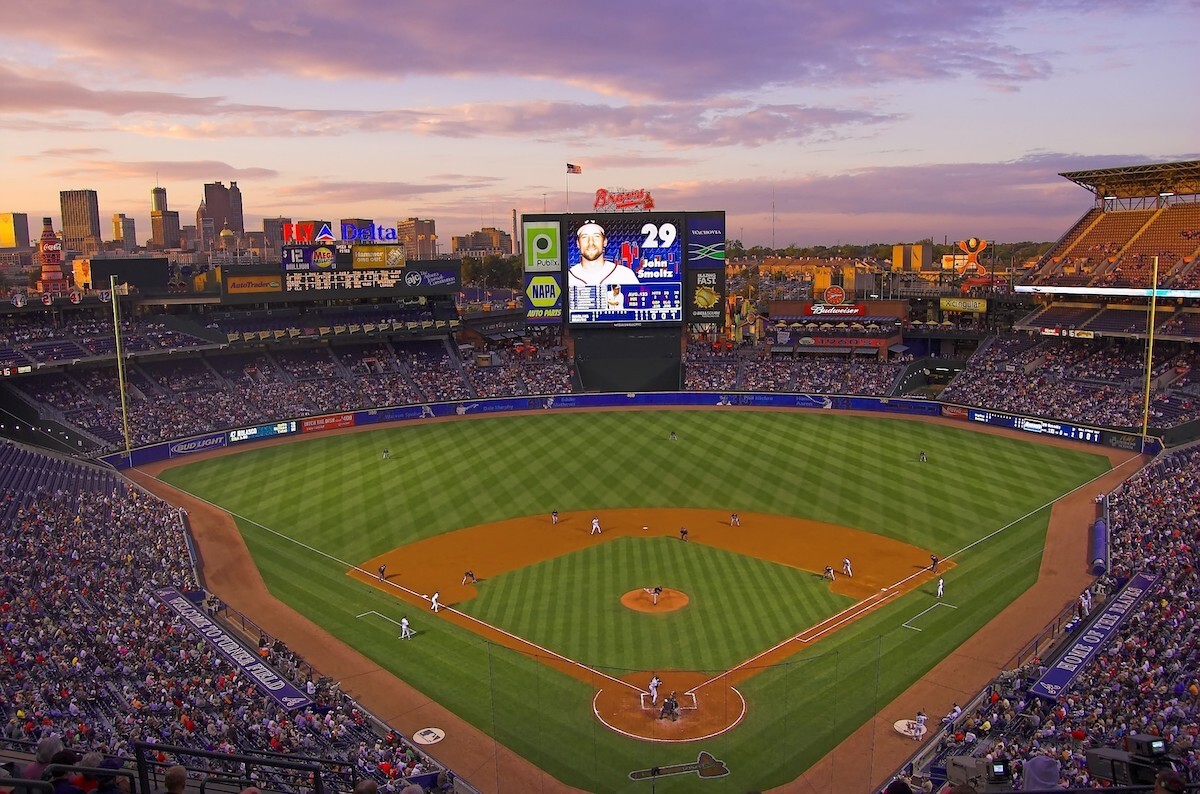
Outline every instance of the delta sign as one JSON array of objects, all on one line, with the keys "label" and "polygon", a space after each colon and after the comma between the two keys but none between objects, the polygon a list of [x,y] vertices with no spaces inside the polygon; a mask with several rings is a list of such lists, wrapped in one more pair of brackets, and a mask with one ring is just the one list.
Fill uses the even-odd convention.
[{"label": "delta sign", "polygon": [[527,274],[525,278],[526,308],[526,322],[534,324],[557,324],[562,322],[562,290],[559,274]]},{"label": "delta sign", "polygon": [[[311,244],[330,243],[339,241],[333,234],[329,223],[300,222],[300,223],[282,223],[282,235],[284,243]],[[362,242],[399,242],[397,228],[378,225],[362,227],[352,224],[340,225],[341,241]]]}]

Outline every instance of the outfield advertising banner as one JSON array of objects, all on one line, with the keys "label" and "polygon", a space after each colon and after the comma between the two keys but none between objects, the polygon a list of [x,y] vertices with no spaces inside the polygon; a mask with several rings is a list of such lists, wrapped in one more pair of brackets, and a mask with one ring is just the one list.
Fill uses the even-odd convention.
[{"label": "outfield advertising banner", "polygon": [[523,239],[524,269],[526,273],[560,273],[562,268],[562,251],[560,225],[559,220],[533,220],[523,222]]},{"label": "outfield advertising banner", "polygon": [[561,325],[563,314],[563,292],[560,272],[548,273],[526,272],[524,277],[526,317],[526,325]]},{"label": "outfield advertising banner", "polygon": [[265,694],[287,710],[306,708],[313,702],[301,691],[249,650],[239,641],[210,619],[176,588],[156,588],[154,594],[159,602],[167,606],[179,617],[199,632],[210,646],[236,667]]},{"label": "outfield advertising banner", "polygon": [[1141,603],[1159,578],[1140,573],[1132,577],[1123,589],[1114,596],[1085,628],[1081,634],[1029,689],[1031,694],[1050,700],[1057,700],[1063,692],[1069,689],[1075,679],[1105,647],[1111,644],[1128,616]]},{"label": "outfield advertising banner", "polygon": [[725,287],[725,269],[717,269],[689,270],[687,274],[687,322],[695,324],[715,324],[720,327],[724,327]]},{"label": "outfield advertising banner", "polygon": [[304,419],[300,421],[300,431],[304,433],[317,432],[354,426],[354,413],[346,412]]},{"label": "outfield advertising banner", "polygon": [[725,245],[726,237],[724,212],[708,214],[687,214],[687,268],[720,269],[725,270]]},{"label": "outfield advertising banner", "polygon": [[969,410],[969,421],[978,422],[1012,428],[1029,432],[1097,444],[1101,443],[1103,431],[1099,429],[1081,426],[1068,423],[1016,416],[1000,412],[974,409]]},{"label": "outfield advertising banner", "polygon": [[173,458],[224,447],[228,444],[224,433],[216,433],[207,435],[168,443],[168,455]]}]

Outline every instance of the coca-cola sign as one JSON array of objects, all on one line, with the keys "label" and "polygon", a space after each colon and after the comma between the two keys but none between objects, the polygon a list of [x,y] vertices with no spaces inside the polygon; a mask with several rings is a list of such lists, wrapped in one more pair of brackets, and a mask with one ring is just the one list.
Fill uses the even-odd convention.
[{"label": "coca-cola sign", "polygon": [[39,244],[40,251],[45,253],[62,252],[62,242],[57,240],[52,241],[41,241]]}]

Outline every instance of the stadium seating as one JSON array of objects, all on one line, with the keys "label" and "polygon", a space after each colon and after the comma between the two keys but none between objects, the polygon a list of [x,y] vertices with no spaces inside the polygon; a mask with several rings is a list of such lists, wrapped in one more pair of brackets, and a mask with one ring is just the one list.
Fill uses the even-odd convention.
[{"label": "stadium seating", "polygon": [[[192,593],[216,615],[220,605],[200,600],[181,512],[99,468],[48,456],[5,443],[0,445],[0,512],[6,529],[0,539],[0,604],[5,640],[0,662],[0,720],[5,725],[0,743],[10,748],[29,748],[41,738],[56,736],[78,752],[96,749],[127,758],[135,741],[218,752],[270,752],[322,757],[334,790],[348,791],[356,778],[373,777],[383,784],[435,777],[445,769],[393,731],[375,732],[364,710],[333,686],[307,687],[316,677],[310,667],[282,644],[262,635],[258,652],[275,670],[312,695],[315,704],[303,712],[288,712],[237,675],[235,668],[153,598],[152,589],[167,586]],[[278,780],[254,780],[269,790],[298,790]]]}]

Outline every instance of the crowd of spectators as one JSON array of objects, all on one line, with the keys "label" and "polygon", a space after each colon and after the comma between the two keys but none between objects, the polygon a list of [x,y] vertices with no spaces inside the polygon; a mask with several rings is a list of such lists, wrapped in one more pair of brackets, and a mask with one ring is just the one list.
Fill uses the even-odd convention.
[{"label": "crowd of spectators", "polygon": [[[406,778],[442,770],[394,732],[375,732],[367,714],[335,687],[316,687],[313,671],[280,642],[262,638],[258,650],[267,663],[311,696],[314,704],[302,711],[288,711],[262,692],[197,633],[154,597],[155,587],[173,587],[185,592],[198,592],[180,511],[106,473],[94,479],[94,489],[0,491],[6,528],[0,540],[0,614],[5,642],[0,657],[0,718],[3,740],[14,746],[50,745],[129,758],[133,741],[172,745],[222,753],[262,751],[329,758],[337,790],[349,790],[355,778],[373,777],[387,790],[398,791]],[[50,459],[6,446],[0,481],[8,482],[9,467],[37,467]],[[219,601],[205,602],[213,614],[220,611]]]},{"label": "crowd of spectators", "polygon": [[1086,751],[1095,747],[1121,748],[1123,738],[1136,732],[1166,739],[1168,751],[1191,781],[1200,782],[1200,623],[1194,604],[1200,596],[1200,581],[1196,568],[1200,537],[1200,448],[1194,447],[1162,457],[1109,496],[1111,568],[1091,589],[1098,593],[1114,593],[1137,572],[1159,577],[1139,606],[1128,614],[1117,638],[1053,701],[1028,694],[1028,688],[1045,668],[1038,658],[997,678],[979,707],[950,722],[938,738],[943,754],[984,756],[1011,760],[1018,785],[1025,762],[1044,755],[1059,763],[1060,784],[1085,788],[1099,784],[1087,771]]},{"label": "crowd of spectators", "polygon": [[[1105,345],[1076,340],[1056,338],[1030,344],[1029,338],[1001,337],[982,347],[940,395],[946,401],[1090,425],[1121,427],[1139,427],[1143,419],[1143,395],[1140,346],[1134,343]],[[1150,426],[1165,427],[1200,418],[1200,401],[1179,398],[1171,384],[1151,390]],[[1179,365],[1182,347],[1165,346],[1157,355],[1151,374],[1154,380]]]}]

